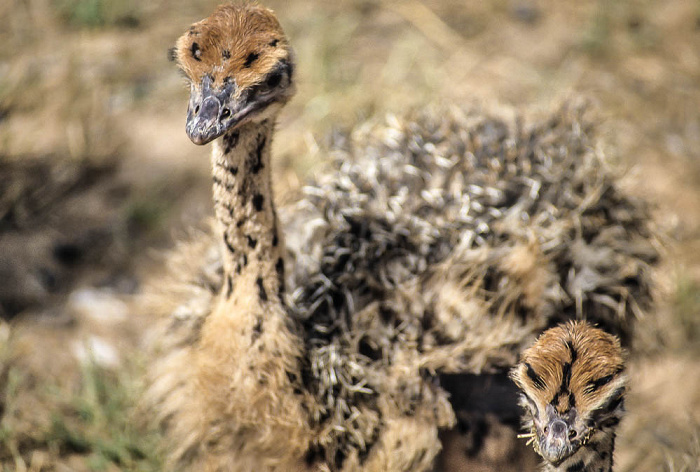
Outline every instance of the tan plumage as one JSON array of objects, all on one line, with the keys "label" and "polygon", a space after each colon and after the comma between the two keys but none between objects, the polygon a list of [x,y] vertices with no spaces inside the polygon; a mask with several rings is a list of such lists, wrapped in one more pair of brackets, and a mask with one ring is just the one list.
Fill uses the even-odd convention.
[{"label": "tan plumage", "polygon": [[[165,317],[149,398],[171,436],[173,465],[190,470],[430,470],[441,447],[437,431],[455,424],[455,413],[439,375],[507,371],[539,332],[563,320],[585,316],[624,338],[630,334],[631,320],[649,306],[650,267],[657,260],[644,206],[619,193],[594,147],[592,129],[579,106],[564,107],[547,120],[529,124],[456,108],[443,108],[364,124],[333,137],[334,164],[311,182],[298,203],[280,210],[279,222],[272,201],[269,149],[276,114],[293,92],[293,59],[286,39],[269,9],[247,5],[221,7],[178,40],[175,56],[192,85],[187,131],[196,143],[215,140],[212,160],[217,227],[182,246],[171,259],[171,280],[159,279],[153,310]],[[265,104],[251,115],[240,112],[248,102]],[[243,118],[228,129],[224,123],[240,114]]]}]

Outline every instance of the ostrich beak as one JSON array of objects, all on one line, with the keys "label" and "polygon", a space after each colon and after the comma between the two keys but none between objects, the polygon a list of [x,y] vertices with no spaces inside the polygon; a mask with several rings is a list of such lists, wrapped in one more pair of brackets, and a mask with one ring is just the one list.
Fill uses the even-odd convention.
[{"label": "ostrich beak", "polygon": [[205,76],[199,88],[192,87],[191,95],[187,114],[186,133],[193,143],[203,145],[208,143],[225,133],[229,129],[237,123],[232,118],[232,106],[239,108],[233,95],[235,91],[235,85],[228,83],[218,90],[212,86],[212,80],[210,76]]},{"label": "ostrich beak", "polygon": [[186,130],[189,137],[195,144],[204,145],[219,137],[229,130],[237,127],[259,115],[271,105],[276,102],[285,102],[291,88],[271,90],[265,90],[260,85],[241,90],[237,90],[234,83],[227,83],[218,90],[212,87],[210,77],[205,76],[199,89],[192,87],[190,102],[188,108]]},{"label": "ostrich beak", "polygon": [[550,421],[542,438],[540,444],[540,451],[543,457],[548,461],[553,463],[557,463],[567,456],[571,454],[571,447],[568,440],[569,426],[565,421],[557,418]]},{"label": "ostrich beak", "polygon": [[582,426],[576,427],[577,410],[573,407],[566,415],[559,415],[551,405],[547,405],[547,417],[545,421],[546,426],[540,431],[538,427],[539,448],[539,453],[544,459],[553,464],[557,464],[573,454],[585,443],[586,437],[586,428]]}]

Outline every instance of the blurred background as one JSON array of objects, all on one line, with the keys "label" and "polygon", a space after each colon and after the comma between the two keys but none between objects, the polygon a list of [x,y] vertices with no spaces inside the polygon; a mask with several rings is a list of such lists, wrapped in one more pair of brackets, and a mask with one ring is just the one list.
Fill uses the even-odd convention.
[{"label": "blurred background", "polygon": [[[3,0],[0,4],[0,319],[0,471],[161,471],[156,432],[141,421],[136,403],[146,360],[139,350],[149,319],[132,307],[146,280],[162,266],[159,254],[211,216],[208,150],[193,145],[183,132],[188,91],[166,52],[188,25],[210,14],[218,1]],[[592,102],[600,124],[600,146],[627,172],[622,184],[628,192],[651,201],[658,225],[668,236],[665,264],[659,275],[659,307],[657,315],[641,321],[631,361],[632,390],[616,453],[618,471],[699,471],[700,459],[700,0],[609,0],[566,2],[558,0],[338,0],[334,2],[269,0],[296,49],[298,95],[282,114],[274,151],[278,200],[290,200],[309,173],[325,160],[324,137],[331,128],[348,126],[375,114],[396,113],[431,103],[458,103],[486,109],[508,105],[530,116],[545,113],[568,99],[582,96]]]}]

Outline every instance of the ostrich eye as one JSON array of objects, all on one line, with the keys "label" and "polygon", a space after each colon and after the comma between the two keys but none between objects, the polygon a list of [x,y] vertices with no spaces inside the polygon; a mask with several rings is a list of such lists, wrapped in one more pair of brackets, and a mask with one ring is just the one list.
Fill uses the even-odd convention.
[{"label": "ostrich eye", "polygon": [[275,72],[267,78],[266,83],[267,86],[271,88],[275,88],[276,87],[281,83],[282,79],[282,72]]}]

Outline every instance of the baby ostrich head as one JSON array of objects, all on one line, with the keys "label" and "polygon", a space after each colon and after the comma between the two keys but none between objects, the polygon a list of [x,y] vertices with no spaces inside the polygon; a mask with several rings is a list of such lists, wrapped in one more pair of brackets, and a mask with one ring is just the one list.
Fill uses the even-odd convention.
[{"label": "baby ostrich head", "polygon": [[622,349],[617,338],[584,322],[572,322],[548,330],[539,337],[536,343],[524,352],[519,363],[510,374],[521,391],[521,403],[525,410],[525,425],[531,431],[523,437],[529,437],[535,449],[544,459],[550,470],[610,470],[612,466],[612,452],[616,427],[622,416],[626,380]]},{"label": "baby ostrich head", "polygon": [[211,16],[193,25],[177,42],[171,55],[190,82],[191,95],[188,108],[186,131],[191,140],[196,144],[206,144],[229,131],[251,122],[260,122],[276,114],[294,93],[292,77],[294,67],[292,51],[278,21],[270,10],[254,5],[222,5]]}]

